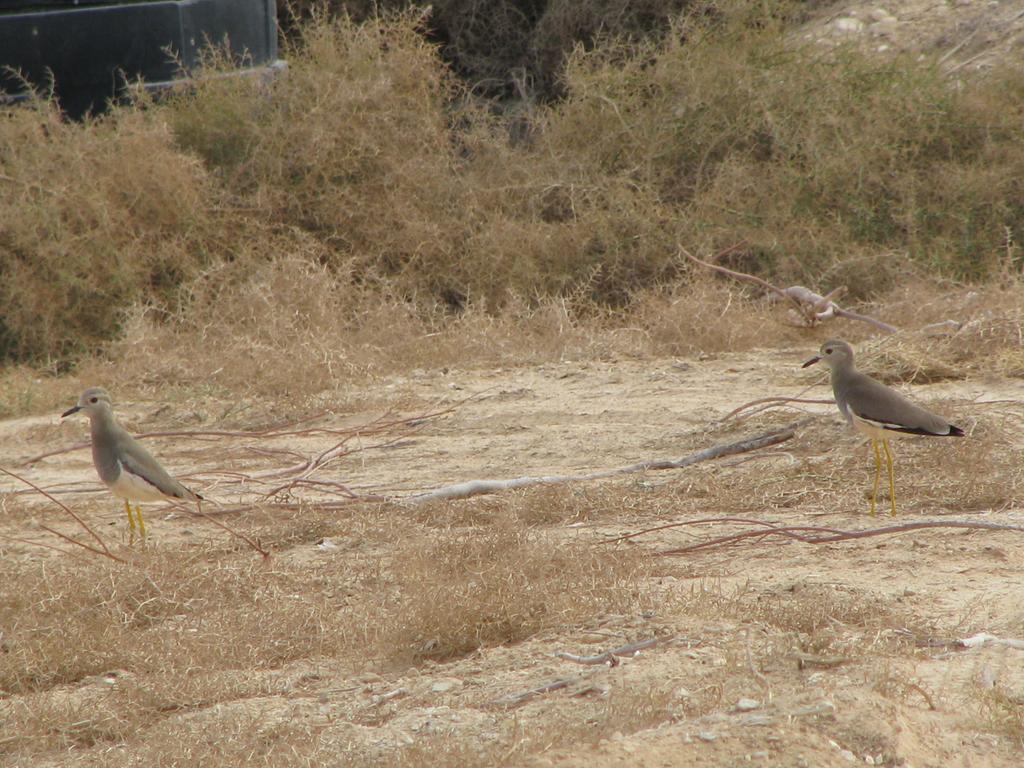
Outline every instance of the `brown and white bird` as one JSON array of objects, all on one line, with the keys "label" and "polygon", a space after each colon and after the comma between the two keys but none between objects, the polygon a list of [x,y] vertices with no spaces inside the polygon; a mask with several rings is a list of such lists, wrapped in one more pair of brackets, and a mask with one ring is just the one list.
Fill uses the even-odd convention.
[{"label": "brown and white bird", "polygon": [[853,348],[847,343],[839,340],[829,340],[821,346],[819,354],[804,363],[804,368],[821,361],[829,366],[832,386],[836,403],[845,420],[858,431],[869,438],[874,450],[876,470],[871,503],[871,514],[875,515],[881,468],[880,444],[884,448],[889,476],[891,511],[896,514],[894,471],[894,461],[888,438],[911,435],[963,437],[964,432],[944,418],[917,405],[896,391],[855,369]]},{"label": "brown and white bird", "polygon": [[[133,541],[136,531],[144,540],[147,529],[138,503],[172,499],[200,503],[203,497],[189,489],[169,475],[151,454],[118,424],[113,414],[111,398],[103,388],[88,388],[80,397],[77,404],[63,413],[62,419],[81,411],[90,418],[93,461],[99,477],[115,496],[123,499]],[[130,501],[136,502],[134,519]]]}]

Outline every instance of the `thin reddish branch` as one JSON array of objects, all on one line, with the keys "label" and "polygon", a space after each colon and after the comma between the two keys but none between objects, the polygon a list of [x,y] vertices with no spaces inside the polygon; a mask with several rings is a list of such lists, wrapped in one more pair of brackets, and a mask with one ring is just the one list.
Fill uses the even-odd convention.
[{"label": "thin reddish branch", "polygon": [[732,270],[698,258],[691,253],[683,245],[678,245],[679,251],[688,259],[702,266],[740,281],[752,283],[774,293],[783,299],[790,301],[801,314],[805,314],[805,305],[782,289],[756,276]]},{"label": "thin reddish branch", "polygon": [[127,562],[112,553],[99,535],[76,513],[49,493],[30,481],[7,469],[0,467],[0,471],[30,487],[57,505],[66,513],[84,530],[96,541],[100,548],[99,550],[64,534],[44,526],[44,529],[74,544],[122,563]]},{"label": "thin reddish branch", "polygon": [[[778,525],[769,521],[746,518],[730,517],[711,517],[667,523],[611,538],[602,540],[598,543],[606,544],[615,543],[632,539],[646,534],[674,528],[705,524],[731,523],[763,526],[770,529],[780,529]],[[827,530],[839,533],[840,529],[833,529],[819,528],[818,530]]]},{"label": "thin reddish branch", "polygon": [[261,555],[265,563],[269,560],[271,554],[268,550],[264,549],[261,543],[258,539],[254,540],[250,537],[232,528],[225,523],[203,512],[199,503],[197,503],[197,512],[193,513],[189,509],[189,514],[195,514],[205,519],[229,533],[231,535],[245,542],[248,546]]},{"label": "thin reddish branch", "polygon": [[[1002,531],[1024,533],[1024,526],[970,521],[922,521],[855,531],[846,531],[829,527],[796,525],[788,526],[775,525],[769,522],[722,517],[680,522],[656,527],[608,541],[620,540],[667,528],[704,523],[740,522],[765,526],[756,530],[748,530],[715,538],[684,547],[661,551],[659,555],[681,555],[736,543],[748,539],[754,538],[759,540],[769,536],[781,536],[808,544],[824,544],[880,536],[899,534],[917,530],[945,528]],[[820,535],[807,535],[808,532]]]},{"label": "thin reddish branch", "polygon": [[[74,550],[65,550],[55,545],[40,541],[35,541],[5,534],[0,534],[0,538],[30,546],[48,549],[70,556],[87,560],[82,554]],[[41,526],[41,528],[60,537],[65,538],[60,532],[54,531],[45,526]],[[89,551],[106,556],[106,554],[87,545],[84,547]],[[77,545],[81,546],[81,542],[72,542]]]},{"label": "thin reddish branch", "polygon": [[[302,420],[260,430],[246,431],[214,430],[174,430],[147,432],[134,435],[138,439],[157,437],[222,438],[245,438],[268,439],[283,437],[306,436],[319,434],[334,435],[344,435],[347,439],[385,432],[397,426],[423,421],[450,413],[463,403],[478,397],[480,392],[440,410],[399,419],[385,420],[389,414],[385,414],[363,425],[349,429],[313,428],[298,430],[285,428],[324,417],[326,412]],[[80,442],[33,456],[23,461],[21,466],[28,466],[46,458],[88,448],[90,442]]]},{"label": "thin reddish branch", "polygon": [[751,401],[734,409],[720,419],[718,421],[726,421],[732,418],[738,414],[753,407],[766,404],[785,403],[815,404],[834,405],[835,399],[813,399],[794,397],[788,397],[776,396],[762,398]]},{"label": "thin reddish branch", "polygon": [[128,564],[127,561],[115,555],[107,549],[105,545],[100,545],[104,548],[100,549],[78,540],[60,531],[45,525],[40,525],[41,529],[48,532],[69,543],[82,548],[95,554],[106,557],[122,564]]}]

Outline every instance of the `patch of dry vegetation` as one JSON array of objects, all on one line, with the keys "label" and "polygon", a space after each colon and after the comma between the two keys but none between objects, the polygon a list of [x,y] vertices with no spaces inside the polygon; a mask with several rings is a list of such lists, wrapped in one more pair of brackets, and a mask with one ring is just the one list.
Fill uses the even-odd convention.
[{"label": "patch of dry vegetation", "polygon": [[1024,699],[1019,692],[1011,692],[999,687],[995,687],[979,695],[982,717],[986,730],[1003,736],[1020,748],[1024,748]]},{"label": "patch of dry vegetation", "polygon": [[[997,275],[1009,296],[1020,264],[1011,242],[1021,223],[1017,183],[1024,165],[1019,118],[1005,96],[1024,89],[1019,76],[1006,71],[957,91],[926,63],[871,60],[851,51],[825,55],[789,40],[784,7],[720,3],[686,12],[658,43],[633,33],[573,51],[565,71],[563,100],[529,110],[530,142],[510,142],[511,121],[482,106],[446,67],[417,13],[375,17],[363,23],[319,16],[301,24],[288,44],[289,72],[270,84],[243,78],[211,79],[163,104],[117,110],[86,124],[64,123],[50,104],[5,112],[0,130],[5,235],[0,239],[2,355],[35,360],[93,351],[105,340],[118,340],[106,354],[156,378],[306,394],[353,375],[471,360],[489,362],[582,354],[691,353],[792,340],[796,332],[756,317],[764,307],[742,290],[694,276],[676,257],[677,241],[707,253],[743,241],[725,263],[825,290],[844,283],[852,300],[879,299],[906,282],[904,265],[913,263],[926,283],[937,272],[979,279]],[[1019,308],[969,332],[1019,349]],[[647,11],[616,15],[626,31]],[[553,4],[547,12],[560,30],[568,17]]]},{"label": "patch of dry vegetation", "polygon": [[0,356],[40,358],[65,355],[76,350],[93,351],[119,331],[122,313],[135,304],[153,301],[173,303],[181,285],[195,277],[208,256],[217,223],[208,207],[213,189],[208,183],[208,173],[196,158],[181,154],[166,119],[143,112],[122,112],[117,119],[80,124],[67,122],[52,103],[40,102],[31,107],[0,111],[0,173],[4,190],[0,197],[0,217],[5,223],[0,242]]},{"label": "patch of dry vegetation", "polygon": [[[0,741],[0,751],[23,758],[52,750],[80,749],[127,740],[142,729],[159,733],[179,719],[220,704],[242,716],[248,710],[235,706],[251,697],[293,696],[297,670],[326,662],[349,674],[430,659],[450,659],[490,646],[518,643],[547,631],[585,623],[610,612],[633,610],[644,600],[643,567],[636,556],[551,539],[540,529],[524,529],[511,514],[459,530],[396,524],[394,510],[366,508],[344,525],[310,509],[302,515],[269,521],[264,541],[281,545],[269,563],[258,562],[232,548],[203,544],[186,548],[167,546],[135,553],[129,566],[81,560],[4,561],[0,599],[4,654],[0,654],[0,690],[5,691],[4,718],[15,737]],[[350,542],[335,556],[308,553],[310,526]],[[299,532],[299,549],[287,547]]]},{"label": "patch of dry vegetation", "polygon": [[636,610],[641,595],[636,587],[643,574],[639,559],[633,555],[546,539],[537,529],[525,528],[509,515],[492,526],[485,537],[475,529],[438,531],[396,555],[395,576],[401,592],[416,596],[388,608],[383,622],[383,648],[410,650],[415,657],[441,659],[464,655],[483,646],[519,641],[544,630],[572,624],[604,610]]},{"label": "patch of dry vegetation", "polygon": [[712,582],[702,582],[692,588],[686,602],[686,611],[694,615],[715,619],[727,618],[758,623],[786,633],[789,642],[780,640],[771,651],[781,659],[794,649],[815,654],[834,655],[840,654],[852,658],[878,652],[880,648],[895,647],[891,630],[918,628],[919,621],[908,611],[878,596],[838,585],[795,582],[782,589],[764,589],[750,583],[730,590]]}]

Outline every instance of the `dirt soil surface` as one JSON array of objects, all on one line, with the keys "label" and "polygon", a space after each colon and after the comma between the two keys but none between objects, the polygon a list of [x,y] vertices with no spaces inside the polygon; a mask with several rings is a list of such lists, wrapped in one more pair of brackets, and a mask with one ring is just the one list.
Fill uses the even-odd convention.
[{"label": "dirt soil surface", "polygon": [[1024,2],[1017,0],[978,2],[974,0],[897,0],[893,2],[844,2],[833,5],[805,28],[801,37],[826,47],[853,42],[880,56],[902,53],[919,53],[936,57],[949,75],[982,73],[997,63],[1024,64]]},{"label": "dirt soil surface", "polygon": [[[116,747],[125,764],[146,759],[145,744],[175,733],[212,732],[242,711],[262,724],[304,724],[337,755],[383,761],[428,738],[466,745],[464,764],[491,764],[500,752],[509,764],[540,766],[827,766],[852,764],[950,767],[1019,766],[1024,752],[1011,717],[1024,698],[1024,647],[990,640],[967,648],[959,641],[985,631],[1005,641],[1024,637],[1024,533],[1011,531],[934,528],[825,544],[761,537],[676,557],[658,553],[761,524],[820,526],[849,531],[925,521],[964,521],[1022,526],[1020,383],[1017,379],[968,380],[914,387],[913,396],[961,424],[969,434],[964,441],[913,439],[895,445],[900,516],[868,517],[866,495],[872,467],[866,445],[844,427],[832,405],[803,405],[720,421],[735,408],[768,395],[830,398],[821,370],[799,368],[809,349],[760,351],[700,360],[566,362],[533,368],[427,373],[385,381],[346,396],[369,406],[319,417],[301,426],[345,429],[455,405],[451,412],[345,443],[353,450],[306,477],[344,484],[353,494],[401,497],[465,480],[589,472],[656,458],[675,458],[813,417],[780,445],[681,469],[573,483],[550,490],[553,505],[572,505],[576,516],[535,523],[551,540],[636,549],[655,564],[637,589],[647,595],[634,612],[594,617],[586,626],[567,626],[512,644],[484,647],[462,658],[390,668],[367,663],[363,671],[310,658],[262,672],[267,693],[165,714]],[[334,447],[339,436],[319,433],[275,438],[187,436],[146,439],[152,451],[211,498],[210,510],[244,507],[269,490],[275,478],[251,479]],[[27,458],[86,438],[86,422],[51,415],[0,423],[0,464],[55,492],[105,535],[123,540],[124,515],[95,479],[87,449],[25,463]],[[258,429],[276,420],[269,403],[178,405],[118,403],[120,418],[132,431]],[[3,558],[31,565],[67,557],[27,542],[58,543],[39,523],[68,527],[62,512],[33,494],[6,494],[3,500]],[[332,559],[387,556],[342,527],[336,536],[294,541],[274,550],[274,559],[320,567]],[[153,506],[149,510],[150,548],[172,548],[224,533],[176,509]],[[429,515],[458,522],[479,505],[502,505],[537,490],[430,503]],[[109,679],[86,679],[64,687],[69,698],[104,695],[132,670],[112,670]],[[650,638],[660,643],[610,663],[581,664],[555,654],[595,655]],[[744,521],[664,529],[614,545],[601,540],[670,522],[728,516]],[[109,759],[110,744],[48,754],[31,764],[63,765],[89,755],[100,764]],[[278,492],[279,502],[309,497],[338,502],[338,488],[306,485]],[[223,516],[240,530],[268,509]],[[399,521],[412,507],[399,501],[381,507]],[[229,468],[251,477],[241,484],[223,473]],[[999,477],[984,480],[988,460]]]}]

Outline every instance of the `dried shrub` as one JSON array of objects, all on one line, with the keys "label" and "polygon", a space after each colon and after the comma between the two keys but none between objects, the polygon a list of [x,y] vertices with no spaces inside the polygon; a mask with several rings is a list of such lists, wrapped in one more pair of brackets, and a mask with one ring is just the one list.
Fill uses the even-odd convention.
[{"label": "dried shrub", "polygon": [[0,217],[5,222],[0,243],[0,357],[47,357],[97,349],[101,342],[118,333],[124,312],[136,302],[172,302],[181,283],[193,278],[208,256],[204,239],[214,233],[215,219],[207,208],[209,191],[207,172],[196,159],[179,154],[165,122],[142,112],[124,112],[107,120],[82,124],[65,122],[53,104],[41,100],[32,107],[0,112],[0,174],[5,193],[0,196]]},{"label": "dried shrub", "polygon": [[906,251],[919,263],[975,278],[987,273],[1000,250],[1005,228],[1022,229],[1018,189],[1024,157],[1019,115],[1004,108],[1003,94],[1020,90],[1024,81],[1007,72],[958,92],[929,64],[900,59],[883,61],[846,49],[827,56],[798,44],[769,16],[751,24],[749,4],[718,6],[727,12],[710,19],[691,13],[664,42],[640,48],[613,45],[573,54],[566,74],[568,97],[554,111],[540,142],[549,151],[569,152],[586,164],[654,189],[662,202],[679,206],[685,241],[723,247],[744,239],[752,252],[760,254],[762,271],[813,280],[839,253],[844,258],[877,250]]},{"label": "dried shrub", "polygon": [[[786,6],[719,3],[687,12],[661,42],[639,41],[639,31],[573,52],[562,103],[528,109],[531,142],[510,143],[510,119],[478,108],[425,36],[421,13],[375,16],[364,23],[318,16],[300,25],[288,49],[289,73],[270,83],[244,78],[211,78],[164,104],[117,109],[105,121],[63,124],[48,105],[4,114],[0,135],[6,228],[0,239],[0,354],[60,359],[55,368],[66,371],[71,355],[117,337],[111,355],[177,382],[210,375],[227,387],[300,388],[279,360],[309,366],[300,389],[310,393],[350,376],[425,365],[538,359],[566,354],[688,354],[794,340],[796,334],[782,323],[763,333],[764,306],[748,292],[693,276],[676,258],[677,241],[706,252],[744,240],[725,263],[825,290],[844,284],[850,301],[895,301],[909,328],[942,311],[938,290],[929,295],[933,307],[912,309],[906,290],[940,274],[1000,280],[1008,297],[1020,265],[1012,240],[1019,223],[1020,123],[1003,95],[1024,89],[1019,73],[999,72],[965,90],[954,89],[927,65],[898,58],[882,64],[848,50],[824,55],[803,49],[788,36]],[[1013,338],[1019,319],[1007,298],[1005,318],[961,305],[972,322],[948,348],[974,333],[997,357],[1001,371],[1021,370]],[[624,9],[612,2],[579,8],[581,16],[609,8],[628,30],[639,30],[657,3]],[[574,28],[571,12],[551,4],[544,13],[560,29]]]},{"label": "dried shrub", "polygon": [[524,528],[511,517],[484,530],[444,531],[407,545],[395,560],[395,576],[402,598],[387,611],[380,644],[392,655],[408,654],[416,658],[445,659],[462,656],[485,646],[517,642],[544,630],[576,622],[600,612],[636,607],[637,583],[642,568],[638,558],[591,547],[546,540],[541,532]]}]

